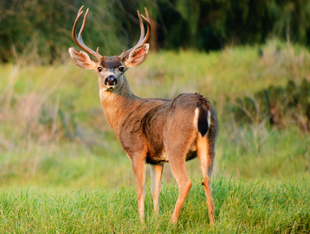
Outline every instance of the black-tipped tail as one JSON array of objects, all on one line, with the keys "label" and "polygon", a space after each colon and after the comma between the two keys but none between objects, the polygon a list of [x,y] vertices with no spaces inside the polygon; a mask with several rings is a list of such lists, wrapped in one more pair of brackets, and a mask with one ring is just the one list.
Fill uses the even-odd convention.
[{"label": "black-tipped tail", "polygon": [[208,116],[208,110],[202,106],[201,105],[199,109],[198,126],[198,130],[201,134],[204,137],[207,133],[209,129]]}]

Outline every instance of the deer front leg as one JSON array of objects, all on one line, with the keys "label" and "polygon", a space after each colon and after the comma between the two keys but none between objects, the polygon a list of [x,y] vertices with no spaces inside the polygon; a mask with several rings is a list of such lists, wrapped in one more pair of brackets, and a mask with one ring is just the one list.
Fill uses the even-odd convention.
[{"label": "deer front leg", "polygon": [[140,221],[143,223],[144,221],[144,208],[145,188],[145,160],[143,159],[137,159],[133,158],[132,160],[132,164],[133,170],[135,177],[136,187],[138,203],[138,209]]},{"label": "deer front leg", "polygon": [[151,172],[150,170],[151,178],[151,192],[153,200],[154,211],[155,215],[158,215],[159,211],[158,207],[158,203],[160,191],[160,185],[163,168],[163,164],[157,164],[155,165],[151,165]]}]

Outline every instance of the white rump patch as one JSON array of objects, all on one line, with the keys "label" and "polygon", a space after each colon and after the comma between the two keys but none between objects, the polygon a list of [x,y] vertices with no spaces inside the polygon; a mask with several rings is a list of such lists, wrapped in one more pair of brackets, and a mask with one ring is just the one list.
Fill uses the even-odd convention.
[{"label": "white rump patch", "polygon": [[195,129],[198,130],[198,121],[199,113],[199,109],[198,106],[195,110],[194,121],[193,121]]}]

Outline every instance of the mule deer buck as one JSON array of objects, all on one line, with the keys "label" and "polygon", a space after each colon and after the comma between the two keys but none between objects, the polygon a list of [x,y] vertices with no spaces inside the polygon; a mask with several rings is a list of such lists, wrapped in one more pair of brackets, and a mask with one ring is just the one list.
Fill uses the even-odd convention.
[{"label": "mule deer buck", "polygon": [[[192,185],[185,166],[185,161],[198,157],[200,161],[205,192],[207,198],[209,217],[212,226],[214,222],[213,214],[214,210],[210,180],[215,154],[215,144],[217,136],[218,126],[216,114],[209,101],[200,94],[181,94],[173,100],[169,100],[157,98],[139,98],[132,93],[125,75],[128,68],[138,66],[145,61],[150,45],[146,43],[150,34],[150,21],[148,13],[145,7],[146,17],[137,12],[140,24],[141,35],[137,44],[132,48],[123,52],[118,56],[107,57],[99,55],[99,47],[95,52],[84,44],[82,36],[88,12],[85,13],[83,23],[77,37],[75,32],[78,21],[83,12],[83,5],[79,11],[72,30],[73,40],[85,51],[78,51],[72,47],[68,51],[77,66],[86,69],[94,69],[98,76],[99,88],[99,95],[104,113],[109,123],[114,130],[124,150],[131,161],[135,178],[138,202],[139,219],[144,222],[145,174],[146,163],[151,165],[151,191],[155,214],[158,214],[158,202],[160,190],[160,182],[164,163],[169,162],[173,174],[178,185],[179,193],[172,217],[172,223],[176,223],[185,200]],[[143,20],[147,23],[147,32],[145,36]],[[97,61],[92,60],[88,54],[92,55]]]}]

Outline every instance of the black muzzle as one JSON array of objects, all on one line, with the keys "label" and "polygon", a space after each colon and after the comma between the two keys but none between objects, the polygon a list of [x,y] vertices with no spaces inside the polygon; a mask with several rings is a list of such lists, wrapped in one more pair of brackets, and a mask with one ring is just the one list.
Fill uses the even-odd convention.
[{"label": "black muzzle", "polygon": [[109,76],[105,79],[105,85],[113,86],[117,84],[117,80],[115,76],[111,75]]}]

